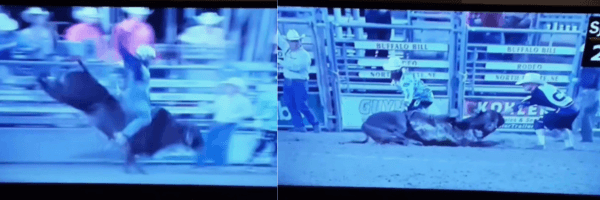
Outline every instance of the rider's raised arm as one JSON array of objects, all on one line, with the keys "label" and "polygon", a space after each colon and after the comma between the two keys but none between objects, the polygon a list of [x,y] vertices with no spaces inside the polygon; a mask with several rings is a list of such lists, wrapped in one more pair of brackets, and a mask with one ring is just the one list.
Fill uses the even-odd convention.
[{"label": "rider's raised arm", "polygon": [[126,69],[131,71],[132,73],[133,71],[134,79],[137,80],[141,80],[142,78],[142,61],[131,54],[121,45],[119,45],[119,52],[123,59],[123,64]]}]

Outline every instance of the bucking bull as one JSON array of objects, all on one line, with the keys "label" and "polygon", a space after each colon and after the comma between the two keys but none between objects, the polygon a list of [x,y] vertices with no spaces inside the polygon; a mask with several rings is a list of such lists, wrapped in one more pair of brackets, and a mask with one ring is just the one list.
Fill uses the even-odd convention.
[{"label": "bucking bull", "polygon": [[[72,71],[55,80],[49,80],[46,73],[38,76],[37,81],[48,95],[60,102],[75,108],[85,113],[90,119],[91,123],[111,140],[115,139],[115,133],[124,129],[129,119],[118,98],[111,95],[108,90],[97,81],[89,72],[86,66],[79,60],[77,60],[83,71]],[[151,156],[160,150],[171,145],[182,144],[197,150],[204,147],[204,143],[199,128],[194,125],[177,122],[168,111],[163,108],[156,108],[152,110],[152,121],[150,125],[143,128],[131,138],[126,146],[126,154],[125,171],[129,174],[129,168],[133,166],[139,173],[145,173],[143,169],[137,164],[135,158],[140,155]]]},{"label": "bucking bull", "polygon": [[455,146],[488,147],[495,146],[503,142],[493,141],[483,141],[483,139],[492,133],[499,127],[505,123],[503,116],[498,112],[490,110],[491,111],[478,111],[475,115],[463,120],[456,120],[456,118],[447,116],[439,116],[426,114],[419,111],[397,111],[376,113],[368,117],[361,127],[366,136],[366,140],[358,141],[343,142],[342,144],[351,143],[367,143],[371,137],[377,144],[386,144],[393,143],[403,145],[434,146]]}]

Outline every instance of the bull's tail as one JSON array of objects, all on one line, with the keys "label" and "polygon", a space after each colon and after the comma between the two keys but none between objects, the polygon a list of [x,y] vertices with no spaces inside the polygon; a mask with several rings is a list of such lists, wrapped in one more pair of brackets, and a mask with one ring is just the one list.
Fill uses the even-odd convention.
[{"label": "bull's tail", "polygon": [[[340,144],[346,144],[351,143],[360,144],[364,144],[368,142],[370,137],[366,132],[365,134],[366,138],[365,139],[361,141],[362,140],[354,140],[346,142],[340,142]],[[367,129],[371,128],[373,126],[371,126],[367,124],[363,124],[362,127],[363,132],[364,132],[366,128]]]}]

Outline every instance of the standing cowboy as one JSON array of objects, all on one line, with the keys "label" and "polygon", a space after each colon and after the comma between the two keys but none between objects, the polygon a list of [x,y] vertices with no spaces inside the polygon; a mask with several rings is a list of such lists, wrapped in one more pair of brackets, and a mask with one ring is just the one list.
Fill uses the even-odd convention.
[{"label": "standing cowboy", "polygon": [[201,166],[205,163],[211,163],[217,166],[225,165],[227,161],[227,153],[231,136],[238,126],[244,119],[252,117],[253,113],[252,104],[248,98],[244,95],[247,89],[247,87],[243,79],[235,77],[227,80],[221,83],[223,87],[224,94],[215,99],[214,104],[201,106],[214,114],[214,122],[207,136],[205,154],[198,154],[198,166]]},{"label": "standing cowboy", "polygon": [[96,58],[101,58],[108,49],[108,45],[103,38],[105,34],[101,27],[99,23],[100,17],[97,8],[91,7],[85,7],[75,11],[73,14],[73,18],[80,22],[76,24],[69,27],[65,32],[65,36],[66,40],[74,42],[84,42],[88,41],[93,43],[96,49],[97,54]]},{"label": "standing cowboy", "polygon": [[213,46],[218,45],[224,45],[225,30],[217,26],[226,18],[221,16],[216,13],[212,12],[206,12],[194,18],[195,21],[200,24],[186,29],[183,34],[179,35],[179,40],[185,43],[194,44],[204,44]]},{"label": "standing cowboy", "polygon": [[506,111],[507,114],[513,113],[528,106],[536,105],[544,107],[547,111],[541,119],[535,121],[533,126],[538,139],[538,145],[532,148],[535,149],[545,149],[545,137],[546,129],[553,131],[558,130],[562,135],[566,134],[567,138],[564,140],[565,146],[565,150],[574,150],[572,129],[572,125],[579,113],[579,109],[572,98],[566,95],[556,87],[547,83],[541,79],[541,75],[536,73],[527,73],[522,80],[519,80],[515,85],[521,85],[524,89],[526,91],[531,93],[531,95],[525,98],[521,103],[514,106],[512,111]]},{"label": "standing cowboy", "polygon": [[111,47],[116,51],[114,55],[116,56],[115,61],[121,61],[123,60],[118,51],[121,45],[125,48],[130,55],[135,55],[137,48],[143,45],[147,45],[154,48],[155,40],[155,32],[151,25],[146,22],[149,15],[154,12],[148,8],[140,7],[125,7],[121,9],[128,14],[128,18],[117,24],[113,30],[111,41]]},{"label": "standing cowboy", "polygon": [[32,25],[21,31],[20,34],[18,45],[19,50],[25,52],[28,58],[32,60],[48,60],[55,52],[55,44],[58,39],[58,35],[55,31],[51,29],[48,22],[49,22],[50,13],[47,11],[39,7],[32,7],[22,12],[22,19]]},{"label": "standing cowboy", "polygon": [[600,104],[599,100],[600,80],[600,70],[596,68],[583,68],[577,81],[579,85],[580,90],[576,101],[581,107],[581,111],[575,130],[581,129],[582,142],[593,142],[593,127],[595,121],[594,119],[598,111]]},{"label": "standing cowboy", "polygon": [[305,35],[300,36],[298,32],[292,29],[288,31],[285,37],[278,37],[278,45],[281,49],[283,53],[283,60],[278,60],[279,65],[283,66],[283,74],[285,78],[283,89],[284,95],[283,95],[285,103],[289,110],[294,127],[293,132],[306,132],[301,113],[306,117],[309,123],[313,125],[314,131],[316,133],[320,132],[319,123],[310,109],[307,103],[309,95],[308,94],[308,85],[309,73],[308,71],[311,64],[311,56],[302,46],[302,39]]},{"label": "standing cowboy", "polygon": [[[194,19],[199,25],[187,28],[179,37],[179,39],[182,43],[187,44],[201,45],[204,47],[209,46],[210,48],[221,47],[225,47],[225,31],[218,26],[225,18],[213,12],[205,12],[198,16],[194,17]],[[176,73],[180,78],[189,79],[197,79],[202,78],[206,76],[205,72],[199,70],[195,70],[185,71],[181,70],[179,71],[175,71],[170,73]],[[195,92],[195,89],[181,89],[190,92]],[[203,59],[200,64],[205,64],[209,61]],[[196,63],[199,61],[195,61]]]}]

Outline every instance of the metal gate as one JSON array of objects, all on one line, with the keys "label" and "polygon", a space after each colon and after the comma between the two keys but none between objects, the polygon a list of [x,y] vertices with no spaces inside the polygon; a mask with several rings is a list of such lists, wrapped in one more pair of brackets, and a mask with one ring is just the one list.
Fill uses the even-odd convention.
[{"label": "metal gate", "polygon": [[[571,80],[578,74],[581,57],[580,47],[583,43],[583,37],[586,15],[577,15],[566,17],[559,14],[553,16],[554,22],[545,14],[537,14],[536,25],[531,29],[486,28],[478,27],[464,27],[467,39],[470,34],[498,34],[502,37],[501,44],[479,43],[470,43],[465,39],[463,45],[467,50],[467,54],[460,62],[460,72],[468,74],[467,79],[459,87],[459,108],[463,117],[468,117],[478,107],[484,107],[501,112],[512,108],[516,103],[521,101],[528,94],[520,87],[516,86],[515,82],[521,79],[525,73],[530,72],[540,73],[547,82],[556,86],[570,96],[574,96],[574,85]],[[545,112],[536,106],[532,106],[513,115],[505,116],[506,124],[498,131],[509,132],[532,132],[533,121],[542,116]],[[527,42],[514,44],[506,43],[507,34],[522,34],[529,38]],[[561,43],[556,41],[557,35],[573,39]],[[466,21],[466,14],[463,14],[462,18]]]},{"label": "metal gate", "polygon": [[[412,72],[417,74],[434,91],[435,99],[433,107],[438,107],[441,113],[445,113],[453,106],[452,94],[456,93],[452,85],[454,81],[457,54],[461,49],[457,44],[461,25],[459,15],[454,12],[431,12],[407,11],[410,13],[408,23],[398,24],[375,24],[363,22],[358,14],[358,10],[354,10],[353,18],[343,23],[339,19],[331,22],[331,31],[335,33],[334,38],[336,67],[339,71],[339,97],[341,118],[338,122],[338,128],[348,130],[359,129],[365,119],[372,113],[400,109],[403,104],[403,97],[395,86],[390,85],[390,73],[383,70],[381,66],[387,62],[388,58],[382,58],[366,57],[363,53],[367,51],[390,51],[394,54],[400,53],[404,57],[403,65],[411,68]],[[408,37],[403,41],[375,40],[366,40],[361,31],[366,28],[389,30],[404,30],[414,33],[432,32],[436,36],[429,38]],[[335,18],[341,18],[341,9],[334,9]],[[353,32],[353,34],[344,34],[344,29]],[[445,41],[435,41],[436,38],[446,38]],[[434,20],[426,21],[425,18]]]}]

